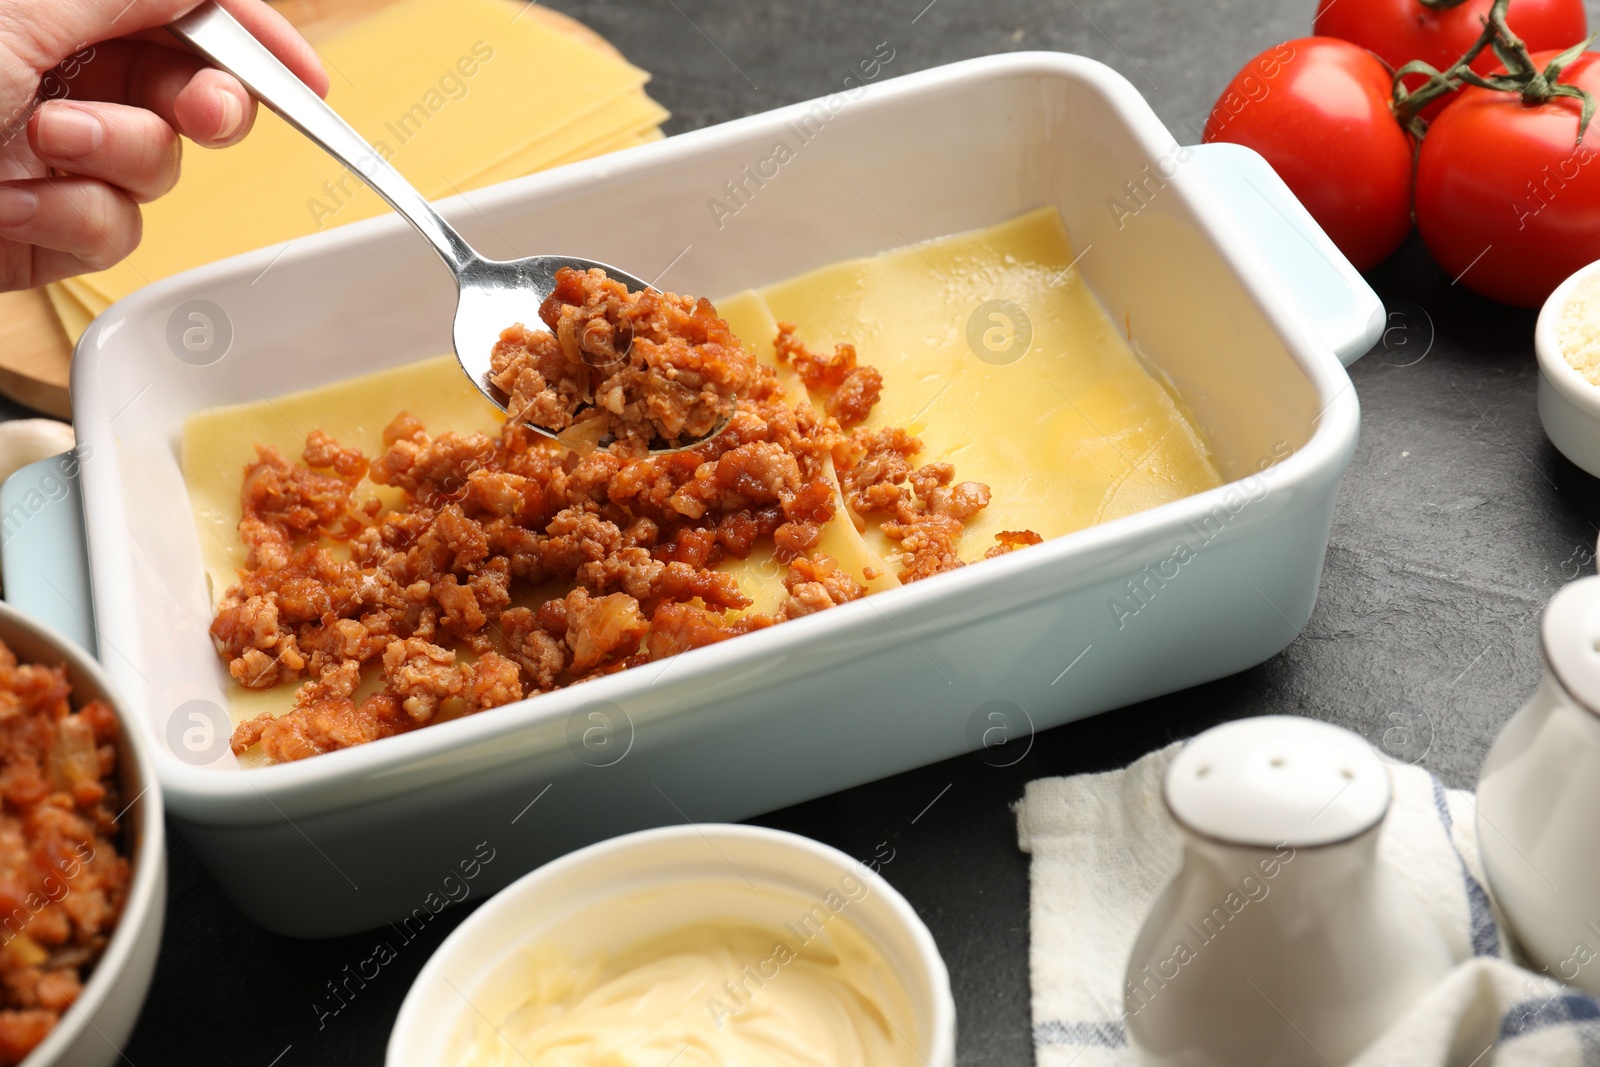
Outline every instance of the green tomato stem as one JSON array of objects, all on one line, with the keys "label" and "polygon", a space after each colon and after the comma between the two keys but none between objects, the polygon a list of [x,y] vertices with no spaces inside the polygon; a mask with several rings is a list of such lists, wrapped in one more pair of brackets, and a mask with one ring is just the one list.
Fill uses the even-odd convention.
[{"label": "green tomato stem", "polygon": [[[1579,87],[1559,83],[1560,73],[1586,51],[1595,36],[1565,50],[1541,70],[1534,63],[1524,43],[1511,30],[1506,21],[1510,0],[1494,0],[1478,40],[1444,72],[1418,60],[1408,63],[1395,72],[1392,93],[1392,108],[1398,122],[1420,140],[1425,135],[1427,125],[1420,113],[1432,103],[1468,85],[1495,91],[1518,93],[1527,106],[1540,106],[1557,97],[1579,99],[1582,105],[1575,144],[1581,142],[1596,109],[1595,96]],[[1477,74],[1470,66],[1485,49],[1490,49],[1506,70],[1504,74],[1486,76]],[[1418,0],[1436,11],[1445,9],[1465,0]],[[1414,90],[1406,88],[1403,79],[1420,73],[1427,79]]]}]

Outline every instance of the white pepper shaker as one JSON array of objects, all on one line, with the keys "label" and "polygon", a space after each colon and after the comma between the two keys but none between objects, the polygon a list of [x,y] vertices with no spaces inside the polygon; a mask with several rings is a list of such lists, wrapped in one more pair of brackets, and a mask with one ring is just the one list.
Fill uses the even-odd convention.
[{"label": "white pepper shaker", "polygon": [[1568,584],[1547,604],[1541,627],[1545,672],[1533,696],[1505,725],[1484,762],[1478,785],[1478,839],[1488,881],[1517,940],[1534,963],[1556,978],[1600,994],[1600,577],[1592,576]]},{"label": "white pepper shaker", "polygon": [[1336,726],[1298,717],[1272,716],[1227,723],[1197,737],[1174,758],[1163,785],[1166,805],[1185,835],[1182,866],[1154,904],[1135,945],[1126,973],[1125,1018],[1130,1040],[1146,1067],[1238,1067],[1344,1064],[1391,1025],[1453,966],[1450,953],[1438,929],[1399,879],[1377,860],[1378,835],[1393,795],[1388,769],[1361,737]]}]

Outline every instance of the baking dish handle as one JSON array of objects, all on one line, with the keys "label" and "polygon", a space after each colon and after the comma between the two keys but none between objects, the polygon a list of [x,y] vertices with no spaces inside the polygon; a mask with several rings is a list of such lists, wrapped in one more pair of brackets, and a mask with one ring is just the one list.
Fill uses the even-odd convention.
[{"label": "baking dish handle", "polygon": [[23,466],[0,485],[0,594],[9,605],[61,632],[94,656],[97,652],[79,477],[79,453],[70,451]]},{"label": "baking dish handle", "polygon": [[1385,323],[1384,307],[1376,294],[1354,268],[1263,157],[1248,147],[1221,142],[1191,146],[1191,164],[1202,175],[1246,239],[1259,251],[1316,330],[1346,367],[1361,357],[1381,338]]}]

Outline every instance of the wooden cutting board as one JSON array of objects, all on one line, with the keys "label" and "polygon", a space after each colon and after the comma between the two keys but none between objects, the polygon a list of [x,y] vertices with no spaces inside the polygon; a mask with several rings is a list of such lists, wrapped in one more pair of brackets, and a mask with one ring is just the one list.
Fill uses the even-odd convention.
[{"label": "wooden cutting board", "polygon": [[[68,390],[71,347],[42,288],[20,292],[0,293],[0,393],[32,408],[67,420],[72,416]],[[314,43],[332,36],[368,15],[391,4],[395,0],[279,0],[274,5]],[[532,4],[524,17],[538,19],[546,25],[611,54],[621,56],[601,35],[560,13]]]}]

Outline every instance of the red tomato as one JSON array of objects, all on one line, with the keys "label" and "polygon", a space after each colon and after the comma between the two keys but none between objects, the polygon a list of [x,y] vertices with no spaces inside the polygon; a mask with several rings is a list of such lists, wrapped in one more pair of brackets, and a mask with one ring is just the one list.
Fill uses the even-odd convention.
[{"label": "red tomato", "polygon": [[1412,138],[1396,121],[1390,109],[1391,72],[1368,51],[1345,41],[1320,36],[1286,42],[1253,58],[1230,83],[1207,118],[1203,139],[1247,145],[1264,156],[1357,269],[1373,268],[1395,250],[1410,229],[1414,151]]},{"label": "red tomato", "polygon": [[[1590,125],[1581,144],[1575,144],[1581,104],[1575,99],[1556,98],[1540,106],[1526,107],[1518,94],[1468,87],[1440,114],[1422,141],[1416,177],[1416,220],[1423,237],[1438,263],[1462,285],[1504,303],[1535,307],[1567,276],[1600,255],[1600,119]],[[1600,96],[1600,54],[1585,53],[1564,70],[1559,80]],[[1534,54],[1535,63],[1542,69],[1557,52]]]},{"label": "red tomato", "polygon": [[[1396,69],[1413,60],[1421,60],[1442,71],[1448,69],[1474,44],[1482,32],[1491,0],[1470,0],[1443,11],[1435,11],[1417,0],[1320,0],[1313,25],[1315,34],[1345,39],[1368,49]],[[1507,13],[1507,25],[1522,39],[1529,50],[1565,49],[1588,37],[1584,0],[1512,0]],[[1472,64],[1473,69],[1485,75],[1499,66],[1492,50],[1485,50]],[[1450,97],[1424,108],[1423,117],[1433,119]],[[1413,89],[1422,79],[1406,80]]]}]

